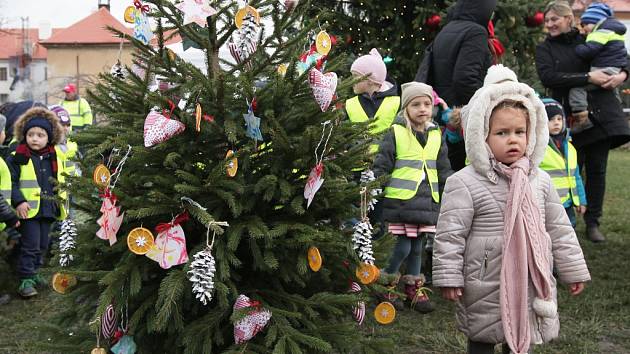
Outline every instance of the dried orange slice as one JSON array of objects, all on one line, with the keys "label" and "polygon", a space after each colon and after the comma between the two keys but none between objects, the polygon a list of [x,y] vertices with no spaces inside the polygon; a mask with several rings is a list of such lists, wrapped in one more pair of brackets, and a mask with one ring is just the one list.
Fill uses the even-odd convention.
[{"label": "dried orange slice", "polygon": [[135,21],[135,10],[136,10],[134,6],[128,6],[125,10],[124,14],[124,18],[125,22],[130,23],[134,23]]},{"label": "dried orange slice", "polygon": [[234,151],[229,149],[226,155],[226,160],[229,160],[226,167],[227,174],[229,177],[233,177],[237,174],[238,168],[238,160],[236,157],[232,157],[234,156]]},{"label": "dried orange slice", "polygon": [[365,263],[361,263],[361,265],[356,269],[355,274],[361,283],[366,285],[375,282],[378,278],[380,274],[380,270],[376,266],[369,264]]},{"label": "dried orange slice", "polygon": [[330,35],[325,31],[321,31],[317,34],[316,39],[316,49],[318,53],[325,56],[329,53],[332,47],[332,43]]},{"label": "dried orange slice", "polygon": [[200,126],[202,115],[202,109],[200,104],[198,103],[197,103],[195,111],[196,127],[196,131],[199,132],[200,130]]},{"label": "dried orange slice", "polygon": [[396,310],[393,305],[389,302],[382,302],[375,308],[374,313],[375,318],[378,323],[383,324],[390,324],[395,318],[396,314]]},{"label": "dried orange slice", "polygon": [[142,227],[137,227],[130,231],[127,237],[127,244],[130,251],[134,253],[139,255],[143,255],[147,253],[151,248],[154,244],[154,237],[150,230]]},{"label": "dried orange slice", "polygon": [[253,7],[249,5],[244,6],[246,7],[241,8],[236,12],[235,17],[235,23],[237,27],[237,28],[241,28],[243,23],[243,19],[249,14],[251,14],[254,18],[255,21],[258,25],[260,22],[260,17],[259,13],[256,8]]},{"label": "dried orange slice", "polygon": [[107,353],[105,349],[100,347],[97,347],[91,350],[91,354],[107,354]]},{"label": "dried orange slice", "polygon": [[54,273],[52,280],[52,287],[54,291],[60,294],[66,294],[67,290],[76,285],[77,281],[76,277],[72,274],[58,273]]},{"label": "dried orange slice", "polygon": [[319,251],[317,247],[313,246],[311,246],[308,250],[308,259],[309,267],[315,272],[319,271],[321,267],[322,263],[322,259]]},{"label": "dried orange slice", "polygon": [[93,181],[98,187],[105,188],[109,185],[110,177],[111,179],[111,174],[109,170],[105,165],[101,164],[100,164],[95,167],[93,174]]}]

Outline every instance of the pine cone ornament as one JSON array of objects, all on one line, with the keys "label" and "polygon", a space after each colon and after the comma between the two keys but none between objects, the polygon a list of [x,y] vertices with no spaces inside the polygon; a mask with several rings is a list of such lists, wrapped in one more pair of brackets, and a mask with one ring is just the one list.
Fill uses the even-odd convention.
[{"label": "pine cone ornament", "polygon": [[360,260],[365,263],[373,265],[375,260],[373,255],[372,244],[372,232],[373,228],[368,219],[364,219],[364,220],[358,223],[353,227],[354,231],[352,238],[353,247],[357,252]]},{"label": "pine cone ornament", "polygon": [[59,259],[60,266],[64,267],[68,266],[73,259],[73,255],[69,253],[76,247],[76,243],[75,239],[77,235],[77,231],[75,223],[72,219],[67,218],[61,223],[60,243],[59,247],[60,251],[60,261]]},{"label": "pine cone ornament", "polygon": [[[370,194],[371,198],[368,198],[368,210],[374,210],[375,206],[378,202],[378,201],[375,197],[381,194],[383,189],[378,188],[376,189],[371,189]],[[368,169],[361,172],[360,183],[365,184],[373,181],[376,179],[373,171]]]},{"label": "pine cone ornament", "polygon": [[198,300],[207,305],[212,299],[212,295],[214,287],[213,279],[216,271],[214,258],[211,253],[211,250],[209,247],[193,255],[193,260],[191,264],[191,269],[187,272],[189,279],[193,284],[193,288],[192,290]]},{"label": "pine cone ornament", "polygon": [[[257,48],[257,43],[259,31],[258,30],[258,25],[254,17],[249,13],[243,20],[242,25],[235,33],[229,46],[230,52],[238,64],[244,62],[252,55],[253,55]],[[251,62],[248,62],[247,69],[251,69]]]}]

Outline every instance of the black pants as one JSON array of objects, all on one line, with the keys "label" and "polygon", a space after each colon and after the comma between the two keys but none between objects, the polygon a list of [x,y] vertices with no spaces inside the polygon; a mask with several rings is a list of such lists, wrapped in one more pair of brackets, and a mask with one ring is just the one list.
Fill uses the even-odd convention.
[{"label": "black pants", "polygon": [[587,203],[587,210],[584,216],[584,220],[587,226],[599,226],[602,213],[605,191],[607,162],[610,149],[610,145],[608,141],[600,141],[581,147],[578,151],[578,165],[585,175],[585,188]]},{"label": "black pants", "polygon": [[31,219],[22,220],[19,229],[21,235],[19,256],[17,270],[18,274],[21,278],[30,277],[36,275],[39,269],[43,264],[45,255],[49,245],[49,232],[53,219],[45,219],[33,218]]},{"label": "black pants", "polygon": [[[494,354],[495,352],[494,350],[495,344],[479,342],[475,342],[468,339],[468,347],[467,354]],[[502,349],[501,354],[510,354],[510,349],[508,345],[504,343],[501,349]],[[531,346],[529,353],[532,353]]]},{"label": "black pants", "polygon": [[465,167],[466,153],[464,141],[456,143],[451,143],[447,141],[448,155],[452,170],[456,172],[464,168]]}]

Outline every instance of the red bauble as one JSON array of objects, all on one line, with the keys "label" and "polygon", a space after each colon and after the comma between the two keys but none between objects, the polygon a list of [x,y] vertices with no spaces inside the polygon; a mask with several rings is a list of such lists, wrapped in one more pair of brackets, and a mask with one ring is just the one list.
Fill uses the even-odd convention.
[{"label": "red bauble", "polygon": [[534,15],[530,16],[527,17],[525,22],[528,27],[537,27],[543,24],[544,22],[544,13],[540,11],[537,11]]},{"label": "red bauble", "polygon": [[434,14],[426,19],[425,24],[428,28],[434,30],[438,28],[441,22],[441,16],[437,15],[439,14]]},{"label": "red bauble", "polygon": [[346,44],[351,44],[353,40],[352,36],[348,34],[347,33],[345,40]]}]

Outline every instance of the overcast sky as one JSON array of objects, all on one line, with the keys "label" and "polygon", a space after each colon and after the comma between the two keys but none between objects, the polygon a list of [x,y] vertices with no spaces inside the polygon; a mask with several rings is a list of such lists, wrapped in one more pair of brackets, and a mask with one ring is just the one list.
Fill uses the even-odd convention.
[{"label": "overcast sky", "polygon": [[[60,28],[67,27],[84,18],[98,9],[99,0],[4,0],[0,0],[0,20],[2,18],[4,27],[17,28],[21,28],[21,17],[28,17],[30,28],[39,27],[42,21],[48,21],[53,28]],[[111,12],[120,22],[124,24],[123,15],[125,8],[134,2],[131,0],[110,0],[111,6]],[[107,2],[107,0],[100,0],[101,2]]]}]

